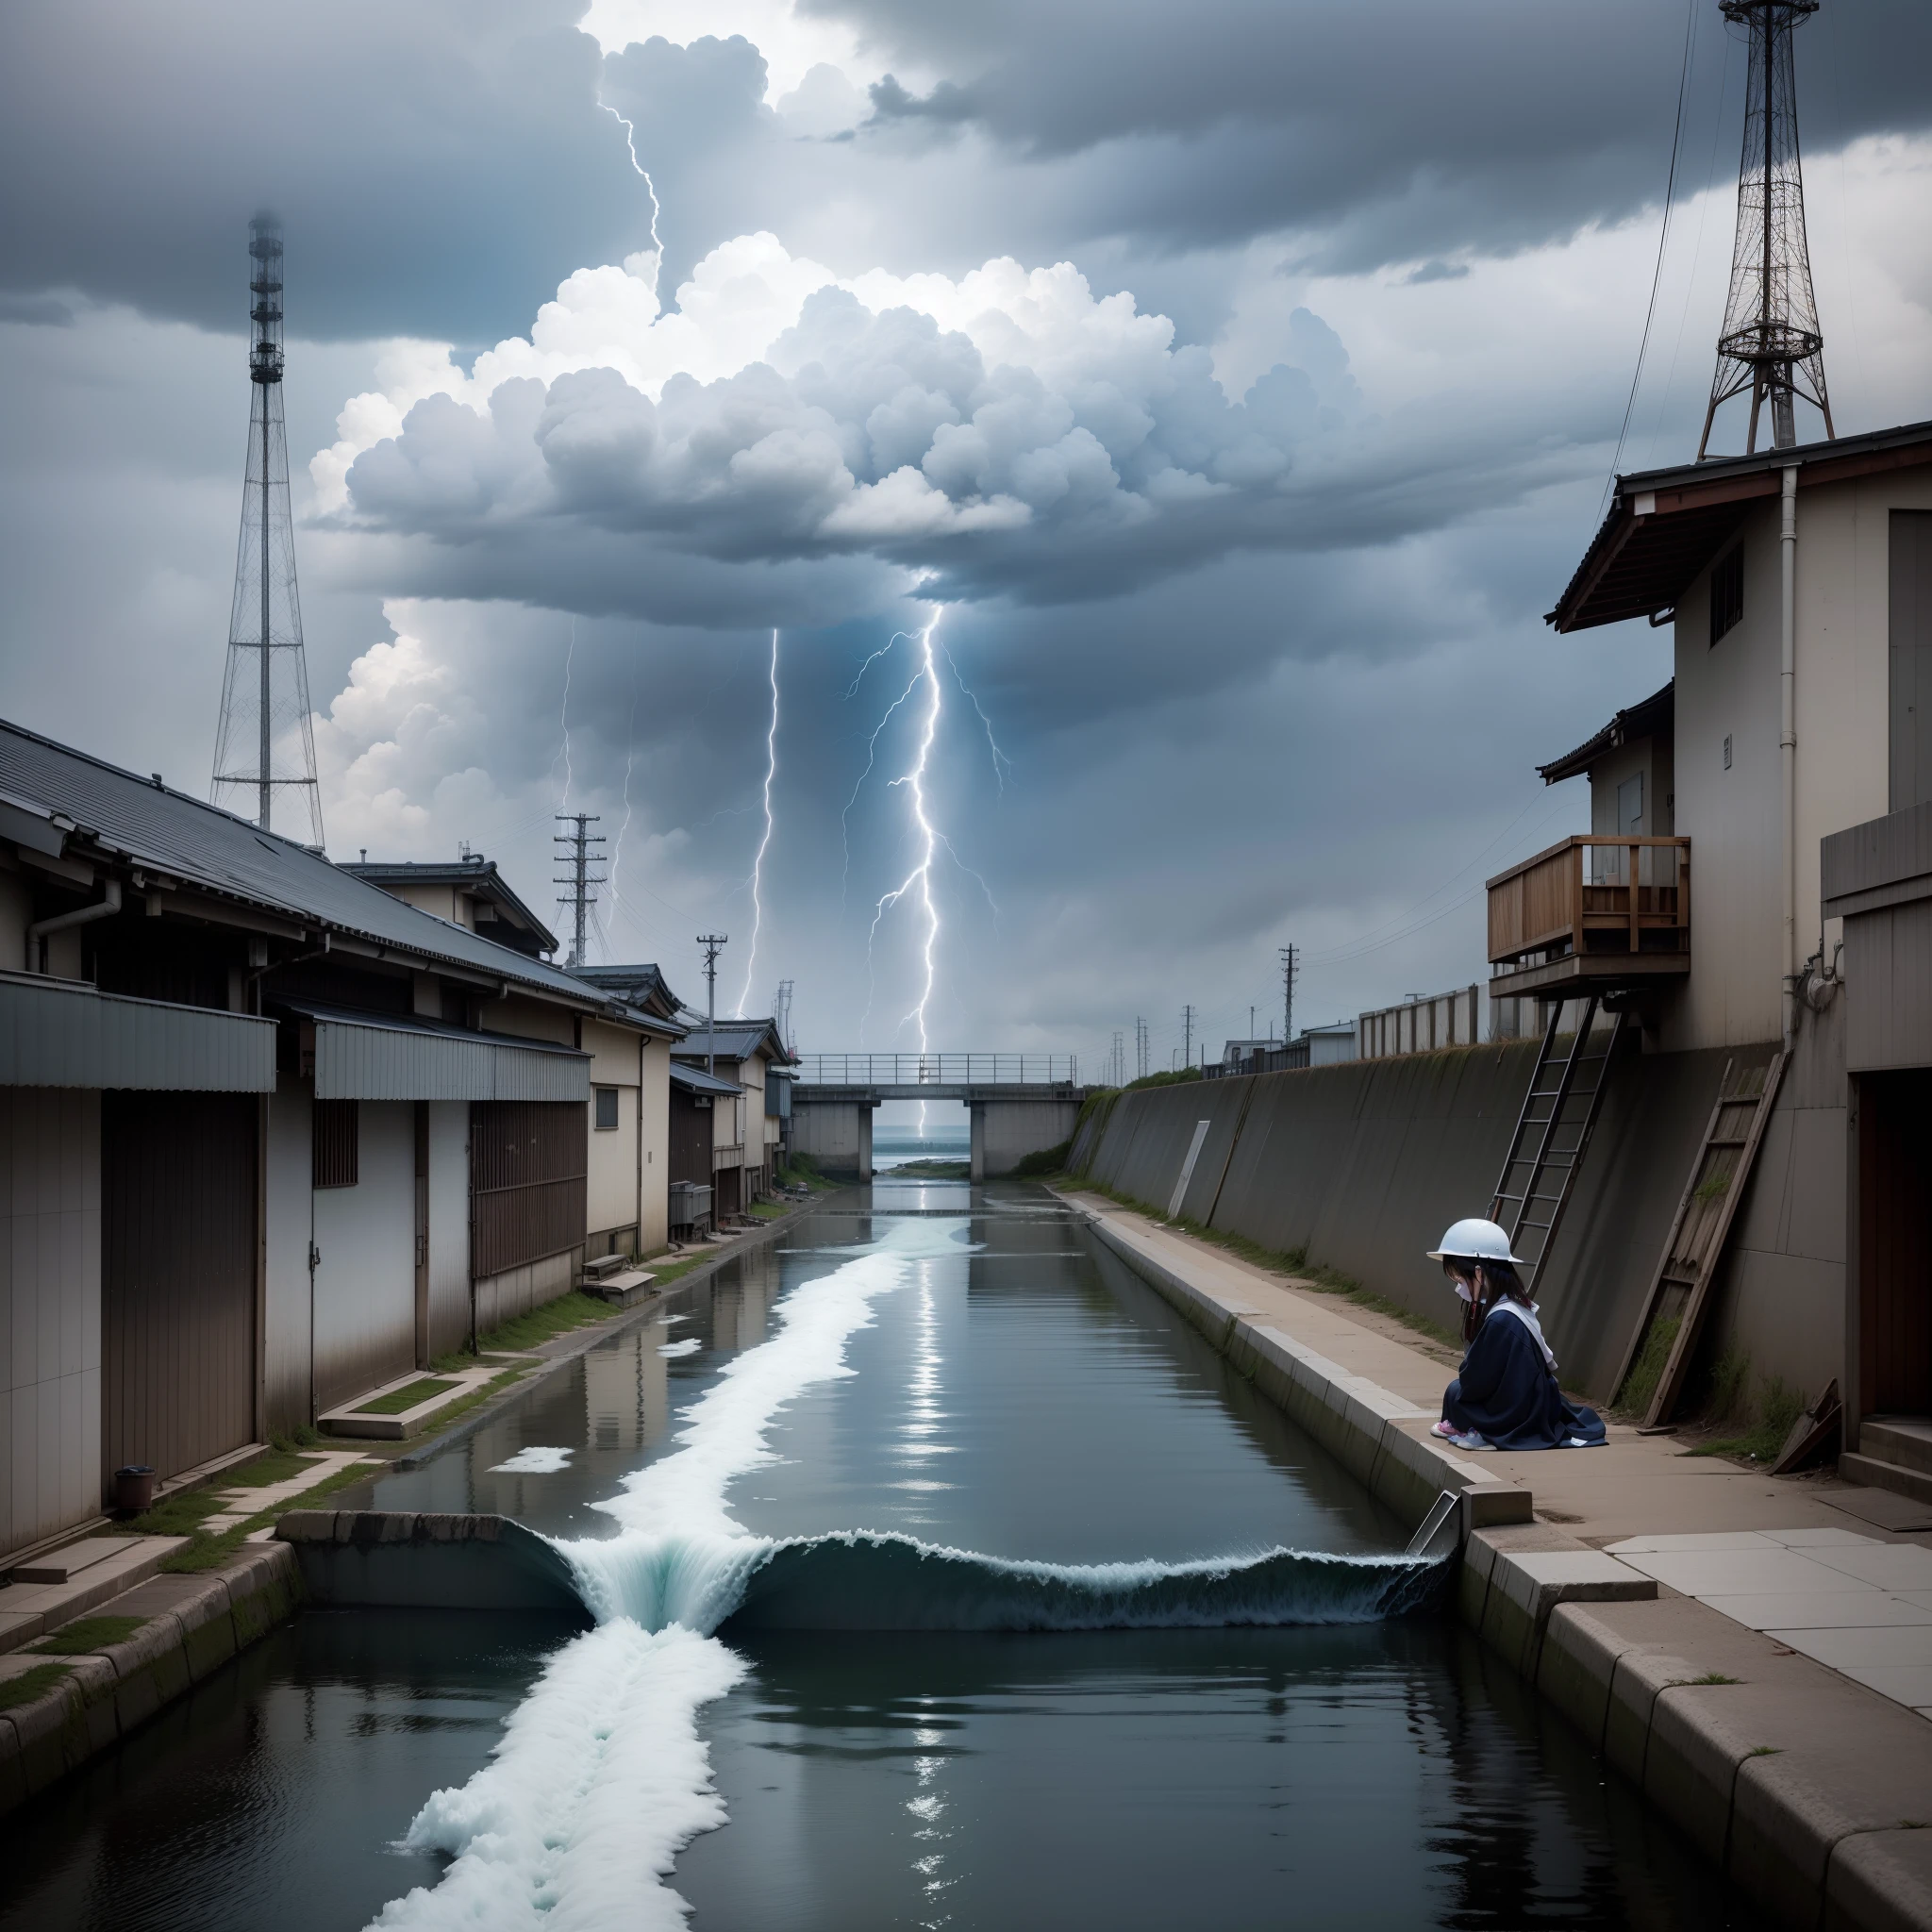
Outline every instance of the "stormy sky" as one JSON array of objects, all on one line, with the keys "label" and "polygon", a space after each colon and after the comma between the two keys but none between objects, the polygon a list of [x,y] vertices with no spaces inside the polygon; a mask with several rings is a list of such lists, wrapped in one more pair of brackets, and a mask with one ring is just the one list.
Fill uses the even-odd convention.
[{"label": "stormy sky", "polygon": [[[805,1050],[915,1045],[925,934],[916,870],[932,826],[933,1045],[1078,1052],[1091,1073],[1141,1016],[1164,1067],[1191,1004],[1209,1044],[1279,1020],[1276,947],[1303,949],[1297,1023],[1321,1022],[1482,977],[1481,879],[1586,821],[1580,783],[1544,791],[1532,772],[1668,675],[1666,635],[1638,625],[1557,640],[1541,623],[1590,538],[1610,474],[1692,455],[1730,257],[1743,60],[1713,1],[1632,0],[1615,15],[1568,0],[984,1],[969,8],[867,0],[341,0],[325,7],[76,0],[0,19],[0,712],[192,791],[206,791],[219,700],[246,421],[244,225],[265,204],[285,221],[298,557],[330,850],[337,858],[497,856],[526,900],[550,909],[552,813],[597,811],[613,855],[592,958],[655,959],[697,1000],[695,933],[728,931],[720,1003],[765,1011],[784,976]],[[1932,416],[1932,14],[1915,0],[1828,0],[1797,42],[1810,232],[1838,426],[1850,431]],[[761,841],[774,626],[780,708],[756,956],[750,874]],[[1674,132],[1677,191],[1652,306]]]}]

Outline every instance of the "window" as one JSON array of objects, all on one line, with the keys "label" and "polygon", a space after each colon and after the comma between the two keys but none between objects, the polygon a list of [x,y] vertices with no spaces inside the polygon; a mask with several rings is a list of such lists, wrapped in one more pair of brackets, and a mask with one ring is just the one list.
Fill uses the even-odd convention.
[{"label": "window", "polygon": [[352,1100],[317,1100],[313,1107],[312,1140],[312,1187],[317,1190],[355,1187],[358,1177],[358,1102]]},{"label": "window", "polygon": [[1743,562],[1742,544],[1738,544],[1713,567],[1710,578],[1710,615],[1709,642],[1713,646],[1740,621],[1743,611]]},{"label": "window", "polygon": [[612,1087],[598,1087],[593,1090],[594,1101],[594,1127],[600,1131],[615,1131],[619,1125],[620,1089]]}]

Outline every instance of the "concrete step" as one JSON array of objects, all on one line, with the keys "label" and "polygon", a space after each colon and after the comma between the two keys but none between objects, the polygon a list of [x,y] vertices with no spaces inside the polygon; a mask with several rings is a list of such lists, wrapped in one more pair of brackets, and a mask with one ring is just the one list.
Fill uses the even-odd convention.
[{"label": "concrete step", "polygon": [[1872,1416],[1860,1423],[1859,1437],[1861,1453],[1924,1474],[1932,1474],[1932,1418],[1918,1416]]},{"label": "concrete step", "polygon": [[1846,1453],[1839,1457],[1838,1471],[1841,1480],[1889,1491],[1932,1505],[1932,1474],[1860,1453]]}]

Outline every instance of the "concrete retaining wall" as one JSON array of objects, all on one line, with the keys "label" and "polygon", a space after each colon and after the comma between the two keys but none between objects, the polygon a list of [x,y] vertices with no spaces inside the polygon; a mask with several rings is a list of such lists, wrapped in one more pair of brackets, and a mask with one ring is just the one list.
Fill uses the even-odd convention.
[{"label": "concrete retaining wall", "polygon": [[284,1546],[251,1545],[217,1572],[156,1575],[105,1607],[110,1614],[145,1620],[126,1640],[88,1655],[54,1658],[18,1652],[6,1659],[9,1672],[52,1663],[67,1666],[67,1675],[35,1700],[0,1713],[0,1813],[11,1809],[130,1732],[166,1703],[197,1685],[292,1612],[303,1597],[303,1584],[293,1553]]},{"label": "concrete retaining wall", "polygon": [[558,1610],[590,1621],[564,1560],[548,1541],[509,1519],[495,1515],[418,1512],[315,1510],[288,1512],[275,1526],[275,1541],[293,1550],[308,1594],[314,1601],[335,1605],[473,1609]]},{"label": "concrete retaining wall", "polygon": [[1656,1581],[1531,1516],[1532,1494],[1413,1435],[1422,1412],[1212,1296],[1096,1222],[1097,1241],[1173,1304],[1236,1365],[1405,1520],[1417,1523],[1441,1489],[1460,1491],[1464,1538],[1454,1582],[1459,1618],[1574,1725],[1778,1925],[1898,1931],[1932,1929],[1932,1829],[1923,1828],[1921,1793],[1932,1792],[1932,1727],[1914,1712],[1688,1597],[1660,1597]]},{"label": "concrete retaining wall", "polygon": [[[1181,1210],[1189,1218],[1341,1272],[1403,1306],[1447,1324],[1454,1313],[1438,1270],[1424,1257],[1452,1220],[1487,1210],[1537,1056],[1537,1042],[1524,1041],[1124,1092],[1104,1119],[1096,1108],[1074,1158],[1092,1179],[1165,1213],[1198,1122],[1210,1123]],[[1646,1056],[1629,1050],[1614,1068],[1594,1140],[1538,1292],[1567,1385],[1603,1399],[1626,1345],[1724,1074],[1726,1051]],[[1780,1248],[1774,1260],[1751,1259],[1752,1282],[1768,1281],[1746,1299],[1729,1294],[1736,1257],[1720,1284],[1722,1335],[1750,1350],[1757,1365],[1813,1392],[1839,1371],[1843,1274],[1841,1230],[1837,1253],[1819,1256],[1814,1222],[1830,1219],[1829,1174],[1795,1152],[1796,1127],[1775,1116],[1740,1220],[1739,1253],[1755,1257],[1749,1236]],[[1817,1208],[1793,1219],[1789,1204],[1801,1177]],[[1773,1048],[1738,1049],[1740,1059],[1761,1063]]]}]

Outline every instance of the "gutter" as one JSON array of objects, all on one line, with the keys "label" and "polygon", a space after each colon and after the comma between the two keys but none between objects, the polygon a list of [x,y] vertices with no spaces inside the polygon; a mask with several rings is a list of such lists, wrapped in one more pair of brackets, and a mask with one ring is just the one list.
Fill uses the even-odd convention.
[{"label": "gutter", "polygon": [[80,908],[29,924],[26,929],[25,971],[40,973],[40,942],[50,934],[81,926],[120,913],[123,903],[123,889],[120,880],[109,877],[103,882],[103,898]]}]

